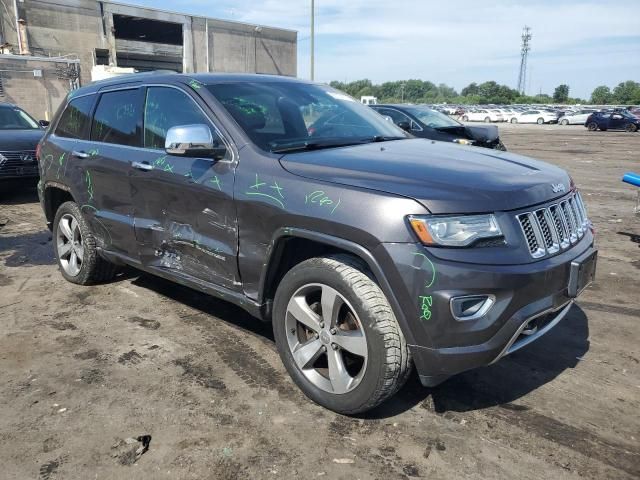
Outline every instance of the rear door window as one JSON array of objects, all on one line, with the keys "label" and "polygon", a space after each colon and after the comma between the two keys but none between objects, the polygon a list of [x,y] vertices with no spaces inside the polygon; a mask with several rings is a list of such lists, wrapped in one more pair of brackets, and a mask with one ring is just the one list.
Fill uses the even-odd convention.
[{"label": "rear door window", "polygon": [[93,125],[91,131],[91,140],[95,141],[136,147],[140,146],[139,124],[141,123],[141,114],[140,95],[138,89],[132,89],[102,93],[94,115]]},{"label": "rear door window", "polygon": [[75,139],[82,139],[86,136],[90,122],[90,115],[94,100],[94,96],[90,95],[71,100],[62,114],[55,131],[56,136]]}]

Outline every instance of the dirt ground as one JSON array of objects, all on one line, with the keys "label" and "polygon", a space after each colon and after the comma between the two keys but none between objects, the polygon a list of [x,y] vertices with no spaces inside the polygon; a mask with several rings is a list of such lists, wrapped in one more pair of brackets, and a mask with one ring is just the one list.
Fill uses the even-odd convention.
[{"label": "dirt ground", "polygon": [[[623,171],[640,170],[640,133],[588,132],[582,127],[501,125],[505,145],[512,151],[543,159],[567,169],[580,187],[597,230],[600,253],[596,283],[586,291],[563,322],[537,342],[494,365],[462,374],[433,389],[422,388],[415,375],[397,396],[374,411],[358,418],[343,417],[314,405],[301,394],[288,377],[277,355],[270,325],[261,324],[236,307],[154,277],[126,269],[113,283],[86,288],[65,282],[55,266],[51,241],[34,189],[23,185],[0,194],[0,479],[57,479],[122,478],[155,479],[313,478],[360,479],[431,478],[516,479],[563,478],[623,479],[640,477],[640,217],[633,216],[635,189],[619,182]],[[149,450],[136,461],[124,438],[151,435]]]}]

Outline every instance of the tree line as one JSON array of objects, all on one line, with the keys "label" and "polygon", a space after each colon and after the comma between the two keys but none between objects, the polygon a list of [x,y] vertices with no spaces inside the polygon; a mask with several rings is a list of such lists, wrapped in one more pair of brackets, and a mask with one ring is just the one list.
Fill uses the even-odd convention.
[{"label": "tree line", "polygon": [[599,86],[594,89],[589,99],[570,98],[570,87],[564,83],[556,87],[552,95],[542,94],[531,96],[522,95],[516,90],[505,85],[501,85],[494,81],[489,81],[481,83],[472,82],[459,92],[445,84],[441,83],[437,85],[431,82],[416,79],[385,82],[377,85],[366,79],[349,82],[331,81],[330,85],[356,98],[363,96],[376,96],[381,103],[432,103],[469,104],[549,104],[553,103],[562,104],[595,104],[636,105],[640,104],[640,83],[630,80],[620,83],[612,89],[607,86]]}]

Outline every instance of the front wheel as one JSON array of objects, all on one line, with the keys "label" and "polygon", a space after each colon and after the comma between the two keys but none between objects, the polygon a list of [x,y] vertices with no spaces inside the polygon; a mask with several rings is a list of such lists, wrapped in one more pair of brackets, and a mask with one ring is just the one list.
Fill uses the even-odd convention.
[{"label": "front wheel", "polygon": [[516,118],[512,118],[510,122],[513,124],[519,123],[518,122],[518,120]]},{"label": "front wheel", "polygon": [[560,122],[562,126],[563,125],[565,126],[569,125],[569,121],[565,119]]},{"label": "front wheel", "polygon": [[273,311],[274,333],[278,351],[285,366],[295,383],[310,399],[327,408],[342,414],[356,414],[373,408],[394,394],[405,383],[411,368],[411,356],[404,337],[385,295],[357,260],[347,255],[337,255],[309,259],[292,268],[284,277],[277,289]]},{"label": "front wheel", "polygon": [[501,151],[507,151],[506,147],[500,139],[496,145],[495,145],[494,149]]},{"label": "front wheel", "polygon": [[486,123],[490,123],[491,121],[490,117],[485,117],[484,122]]},{"label": "front wheel", "polygon": [[631,123],[630,123],[626,125],[625,130],[628,132],[635,132],[638,128],[637,126]]},{"label": "front wheel", "polygon": [[60,271],[65,279],[75,284],[87,285],[107,281],[115,277],[117,266],[100,257],[96,248],[96,241],[94,235],[76,203],[70,201],[62,204],[57,211],[53,223],[53,235],[55,252]]},{"label": "front wheel", "polygon": [[591,122],[587,124],[587,127],[589,131],[595,131],[599,128],[598,127],[597,123],[593,122]]},{"label": "front wheel", "polygon": [[463,115],[465,116],[462,116],[462,121],[467,122],[469,119],[467,115]]},{"label": "front wheel", "polygon": [[544,119],[542,118],[538,118],[537,120],[537,124],[542,125],[544,123]]}]

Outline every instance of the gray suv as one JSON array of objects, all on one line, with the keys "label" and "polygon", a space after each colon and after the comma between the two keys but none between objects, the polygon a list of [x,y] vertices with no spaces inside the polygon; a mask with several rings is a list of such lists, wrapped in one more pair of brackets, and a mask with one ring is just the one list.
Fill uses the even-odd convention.
[{"label": "gray suv", "polygon": [[72,92],[61,107],[39,148],[40,198],[52,233],[61,274],[69,281],[84,285],[111,279],[123,263],[235,303],[263,321],[272,321],[278,351],[291,377],[310,399],[334,411],[352,414],[369,410],[397,392],[415,366],[423,384],[430,387],[457,373],[491,363],[537,339],[562,320],[581,291],[592,281],[596,262],[593,233],[581,197],[567,173],[557,167],[513,154],[413,138],[371,109],[327,86],[276,76],[207,74],[189,75],[149,73],[102,81]]}]

